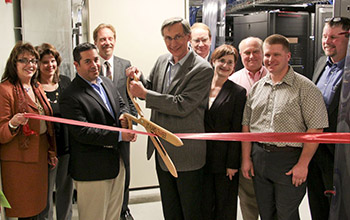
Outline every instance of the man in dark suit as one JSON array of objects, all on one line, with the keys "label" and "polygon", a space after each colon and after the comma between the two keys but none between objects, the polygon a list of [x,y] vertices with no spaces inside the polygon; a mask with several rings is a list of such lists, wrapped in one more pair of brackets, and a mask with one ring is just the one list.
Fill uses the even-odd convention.
[{"label": "man in dark suit", "polygon": [[[151,116],[152,121],[174,133],[199,132],[204,132],[204,112],[208,104],[208,98],[213,72],[210,64],[201,58],[188,48],[188,43],[191,38],[191,30],[188,22],[181,18],[171,18],[164,21],[161,30],[165,43],[170,54],[166,54],[159,57],[147,80],[144,80],[141,76],[141,81],[132,81],[130,89],[133,95],[140,98],[145,99],[146,107],[152,109]],[[172,176],[158,155],[156,158],[156,168],[161,194],[163,212],[165,219],[182,219],[201,220],[200,206],[203,174],[203,168],[206,158],[206,142],[197,140],[183,140],[184,144],[182,147],[176,147],[165,141],[161,140],[163,144],[174,164],[178,172],[178,179]],[[127,76],[133,77],[134,74],[141,75],[136,67],[127,68]],[[149,141],[147,155],[149,160],[155,150],[153,144]]]},{"label": "man in dark suit", "polygon": [[[128,133],[111,131],[87,127],[75,126],[69,126],[70,142],[70,151],[69,172],[74,180],[77,191],[79,219],[88,220],[101,220],[118,219],[120,215],[123,197],[123,193],[125,178],[125,173],[124,162],[127,156],[120,151],[120,141],[132,141],[136,135]],[[63,117],[81,121],[119,127],[123,118],[120,114],[127,111],[127,110],[117,90],[110,79],[99,76],[100,66],[100,60],[95,45],[88,43],[84,43],[77,46],[73,51],[74,63],[77,70],[77,75],[69,87],[65,90],[60,98],[60,107]]]},{"label": "man in dark suit", "polygon": [[195,52],[197,54],[209,62],[210,62],[211,56],[211,50],[210,52],[211,46],[211,33],[210,29],[206,24],[202,23],[196,23],[191,26],[191,46]]},{"label": "man in dark suit", "polygon": [[[114,48],[116,41],[116,33],[115,28],[111,25],[102,23],[95,29],[93,33],[94,43],[97,46],[100,59],[102,66],[100,74],[110,78],[116,86],[124,102],[130,110],[132,115],[137,116],[137,112],[131,100],[127,95],[126,82],[127,78],[125,74],[126,69],[131,66],[130,61],[121,58],[113,55]],[[129,195],[130,173],[130,142],[122,142],[121,145],[122,145],[121,149],[125,151],[126,157],[124,162],[126,171],[125,182],[123,205],[120,220],[133,220],[133,218],[128,207]]]},{"label": "man in dark suit", "polygon": [[[350,19],[342,17],[336,17],[327,20],[323,30],[322,41],[322,47],[326,56],[321,57],[316,64],[312,81],[313,80],[322,93],[326,104],[329,121],[329,127],[324,130],[326,132],[336,132],[337,130],[338,109],[342,78],[348,42],[349,34],[343,32],[347,32],[350,28]],[[318,149],[313,158],[309,166],[308,183],[308,194],[311,213],[313,219],[327,220],[329,215],[330,203],[330,198],[328,198],[324,195],[324,191],[329,190],[333,190],[334,153],[335,145],[333,144],[320,144]]]}]

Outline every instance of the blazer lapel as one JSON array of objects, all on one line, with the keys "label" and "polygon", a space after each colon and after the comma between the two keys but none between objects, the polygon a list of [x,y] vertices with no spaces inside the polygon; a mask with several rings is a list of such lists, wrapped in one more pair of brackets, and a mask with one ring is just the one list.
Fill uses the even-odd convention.
[{"label": "blazer lapel", "polygon": [[180,81],[186,74],[192,70],[193,66],[193,62],[195,57],[192,51],[191,51],[187,59],[176,74],[168,88],[167,92],[170,93],[177,85]]},{"label": "blazer lapel", "polygon": [[321,74],[324,70],[326,66],[327,57],[325,56],[324,56],[320,58],[317,63],[315,69],[312,79],[312,80],[316,85],[317,83],[317,82]]},{"label": "blazer lapel", "polygon": [[115,83],[119,82],[121,75],[122,74],[126,74],[124,73],[119,73],[118,71],[122,69],[121,63],[114,55],[114,62],[113,81]]},{"label": "blazer lapel", "polygon": [[158,77],[158,81],[157,83],[158,87],[157,92],[158,92],[162,93],[164,85],[164,81],[168,65],[168,58],[166,58],[163,62],[163,64],[160,64],[159,67],[159,72],[164,74],[159,74]]},{"label": "blazer lapel", "polygon": [[80,85],[84,88],[86,93],[96,100],[107,112],[109,112],[108,108],[107,108],[102,99],[92,87],[79,76],[77,76],[79,80],[80,81],[78,81]]},{"label": "blazer lapel", "polygon": [[111,105],[112,109],[114,113],[114,116],[108,111],[112,117],[116,119],[117,121],[117,115],[119,114],[117,114],[119,110],[119,108],[113,97],[114,97],[110,89],[108,88],[107,87],[105,83],[102,83],[102,85],[104,88],[107,95],[107,97]]},{"label": "blazer lapel", "polygon": [[210,109],[208,110],[210,111],[214,111],[221,106],[230,94],[230,90],[228,89],[228,85],[230,85],[226,82],[228,81],[226,81],[223,86],[218,95],[214,101]]}]

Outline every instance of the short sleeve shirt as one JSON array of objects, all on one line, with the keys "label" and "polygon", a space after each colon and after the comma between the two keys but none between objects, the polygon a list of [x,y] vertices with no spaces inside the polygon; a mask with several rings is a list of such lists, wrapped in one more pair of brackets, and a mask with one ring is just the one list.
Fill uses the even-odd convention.
[{"label": "short sleeve shirt", "polygon": [[[276,132],[280,133],[285,132],[305,132],[309,129],[319,129],[328,127],[328,119],[326,107],[321,93],[314,83],[302,75],[295,72],[291,66],[289,70],[281,82],[274,84],[269,73],[252,87],[251,91],[248,96],[244,112],[243,120],[242,124],[250,127],[250,132]],[[287,145],[289,146],[302,147],[302,143],[270,143],[281,147]]]}]

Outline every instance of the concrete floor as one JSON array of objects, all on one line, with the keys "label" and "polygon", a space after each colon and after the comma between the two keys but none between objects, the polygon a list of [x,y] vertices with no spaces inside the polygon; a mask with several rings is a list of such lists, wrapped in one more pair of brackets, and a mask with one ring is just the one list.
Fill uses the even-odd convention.
[{"label": "concrete floor", "polygon": [[[130,203],[129,207],[133,216],[135,220],[163,220],[162,208],[160,200],[159,189],[149,189],[147,190],[138,190],[130,191]],[[307,196],[305,196],[299,208],[301,220],[311,220],[311,218],[308,205],[308,201]],[[76,205],[73,205],[73,220],[78,220],[78,214]],[[238,207],[238,213],[237,220],[243,220],[241,214],[240,207]]]}]

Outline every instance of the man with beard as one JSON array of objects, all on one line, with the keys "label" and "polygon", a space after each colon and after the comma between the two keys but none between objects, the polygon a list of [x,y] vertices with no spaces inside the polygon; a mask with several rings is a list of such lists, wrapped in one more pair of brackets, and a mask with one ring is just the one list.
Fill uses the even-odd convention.
[{"label": "man with beard", "polygon": [[[326,56],[321,57],[316,64],[313,76],[313,81],[321,91],[326,105],[329,121],[329,127],[325,129],[325,132],[336,132],[337,128],[338,110],[342,79],[349,36],[350,22],[350,18],[340,17],[336,17],[326,20],[322,36],[322,47]],[[327,190],[333,190],[334,153],[335,145],[333,144],[320,144],[320,146],[316,152],[309,166],[308,183],[308,194],[311,213],[313,219],[324,220],[328,219],[330,207],[330,198],[328,198],[323,194]]]}]

